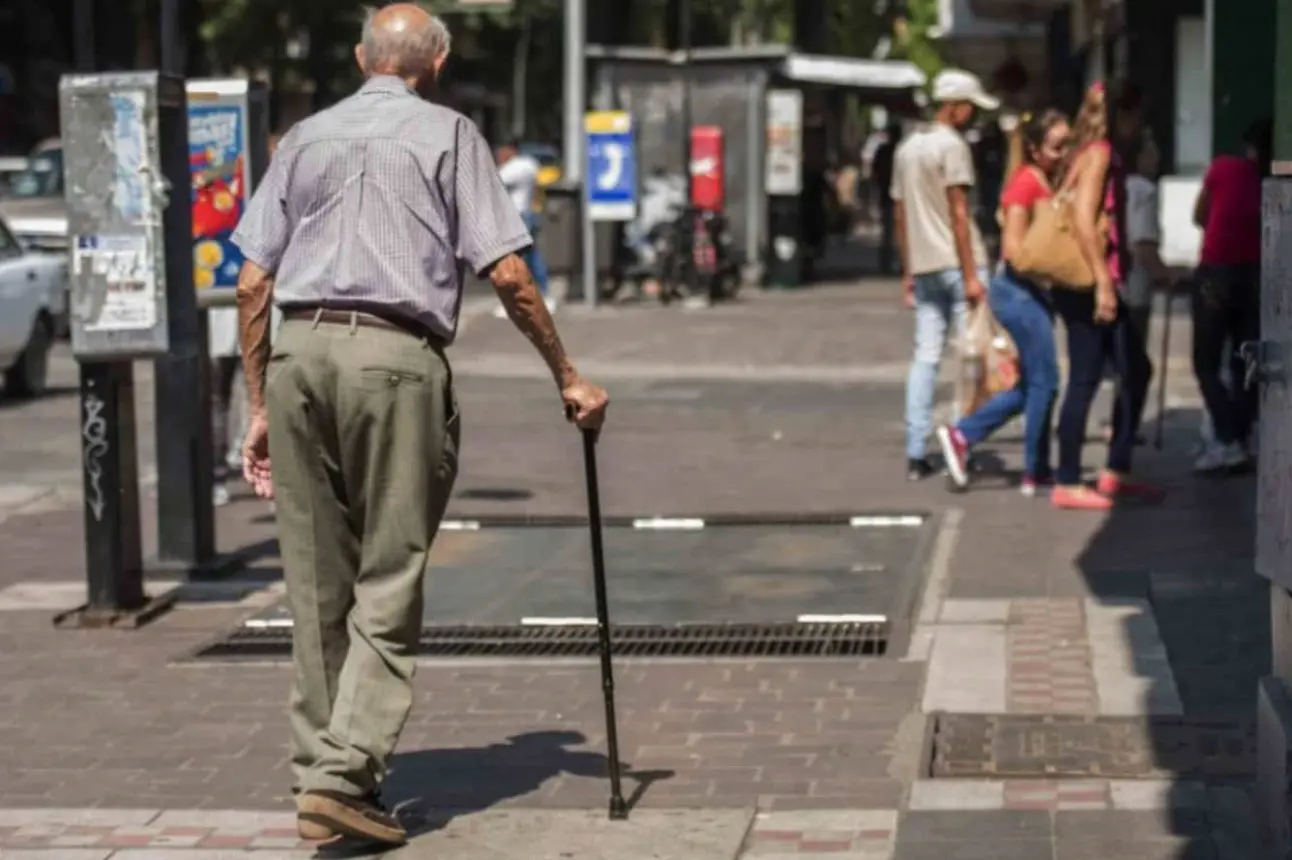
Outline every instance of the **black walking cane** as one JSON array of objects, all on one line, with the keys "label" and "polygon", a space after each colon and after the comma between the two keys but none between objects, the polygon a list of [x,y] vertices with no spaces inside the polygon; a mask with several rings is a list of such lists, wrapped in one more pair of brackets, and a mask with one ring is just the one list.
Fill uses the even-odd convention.
[{"label": "black walking cane", "polygon": [[1158,385],[1157,410],[1154,444],[1155,450],[1162,451],[1164,439],[1164,427],[1166,414],[1167,374],[1169,358],[1169,352],[1173,301],[1177,285],[1176,281],[1172,280],[1165,292],[1164,304],[1165,308]]},{"label": "black walking cane", "polygon": [[[609,803],[609,819],[614,820],[627,820],[628,808],[622,792],[620,755],[618,745],[609,615],[596,458],[596,447],[600,430],[581,427],[588,509],[602,686],[604,699],[611,795]],[[567,419],[574,420],[574,407],[566,405]]]}]

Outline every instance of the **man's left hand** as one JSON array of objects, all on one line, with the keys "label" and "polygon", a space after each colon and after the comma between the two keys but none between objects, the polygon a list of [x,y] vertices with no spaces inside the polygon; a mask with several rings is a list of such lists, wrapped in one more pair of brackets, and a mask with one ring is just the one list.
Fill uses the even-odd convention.
[{"label": "man's left hand", "polygon": [[972,304],[976,304],[982,300],[986,294],[986,289],[976,274],[966,278],[964,286],[965,297],[968,302]]},{"label": "man's left hand", "polygon": [[272,499],[274,494],[271,463],[269,454],[268,427],[267,416],[262,412],[255,412],[250,418],[248,430],[243,443],[243,476],[259,498]]}]

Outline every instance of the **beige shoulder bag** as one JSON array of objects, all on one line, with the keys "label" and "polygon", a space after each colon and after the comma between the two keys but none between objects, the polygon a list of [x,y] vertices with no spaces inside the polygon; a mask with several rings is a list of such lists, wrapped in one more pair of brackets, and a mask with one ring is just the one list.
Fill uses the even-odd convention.
[{"label": "beige shoulder bag", "polygon": [[[1076,228],[1075,193],[1075,181],[1065,183],[1053,197],[1037,202],[1033,209],[1030,225],[1019,248],[1015,252],[1012,266],[1019,274],[1043,286],[1079,291],[1093,291],[1095,276],[1082,251]],[[1106,253],[1107,233],[1106,219],[1102,217],[1098,226],[1099,242],[1099,253]]]}]

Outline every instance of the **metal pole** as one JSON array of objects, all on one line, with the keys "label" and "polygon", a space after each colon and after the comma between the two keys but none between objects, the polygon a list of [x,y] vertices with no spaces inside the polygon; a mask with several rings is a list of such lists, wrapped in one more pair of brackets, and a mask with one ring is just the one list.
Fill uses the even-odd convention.
[{"label": "metal pole", "polygon": [[581,206],[582,235],[581,240],[582,262],[582,281],[585,305],[591,308],[597,307],[599,298],[598,292],[596,250],[596,230],[595,225],[590,216],[586,193]]},{"label": "metal pole", "polygon": [[747,99],[746,149],[745,238],[745,251],[746,267],[758,262],[759,250],[762,246],[761,225],[766,224],[765,206],[766,198],[764,187],[766,126],[765,110],[766,90],[765,77],[759,73],[750,78]]},{"label": "metal pole", "polygon": [[79,627],[113,626],[122,615],[140,611],[147,602],[143,588],[137,444],[132,361],[85,362],[81,365],[80,382],[81,415],[80,426],[83,446],[87,576],[87,602],[83,611],[72,616]]},{"label": "metal pole", "polygon": [[95,65],[94,10],[94,0],[76,0],[73,12],[75,61],[79,72],[93,72]]},{"label": "metal pole", "polygon": [[[55,626],[88,628],[142,623],[148,601],[143,586],[137,437],[134,397],[134,366],[130,360],[78,360],[80,405],[78,425],[82,452],[87,600],[84,606],[55,616]],[[94,0],[76,0],[73,7],[75,66],[80,73],[92,73],[96,65],[94,30]],[[78,133],[74,118],[63,118],[64,135]]]},{"label": "metal pole", "polygon": [[693,187],[692,144],[692,92],[691,79],[692,17],[691,0],[679,0],[679,37],[681,56],[682,95],[681,104],[682,145],[683,165],[686,194],[686,211],[679,237],[682,278],[687,295],[693,295],[697,286],[694,245],[695,237],[695,218],[691,208]]},{"label": "metal pole", "polygon": [[160,7],[159,33],[161,70],[173,74],[184,75],[184,50],[180,16],[180,0],[161,0]]},{"label": "metal pole", "polygon": [[[84,474],[87,580],[87,602],[81,623],[86,626],[109,622],[118,613],[137,609],[144,603],[139,513],[139,495],[135,425],[133,364],[129,362],[79,361],[80,393],[80,429]],[[94,30],[94,0],[76,0],[74,11],[74,40],[76,69],[83,73],[92,73],[96,65]]]},{"label": "metal pole", "polygon": [[565,128],[564,149],[565,177],[569,182],[581,186],[580,209],[581,284],[586,306],[595,307],[598,299],[596,278],[595,229],[588,210],[584,119],[587,102],[586,59],[586,0],[565,0],[565,15],[564,124]]},{"label": "metal pole", "polygon": [[564,132],[563,151],[564,173],[567,180],[577,183],[583,179],[584,169],[583,136],[583,119],[586,102],[585,57],[586,0],[565,0],[564,65]]},{"label": "metal pole", "polygon": [[[170,353],[155,360],[158,553],[151,567],[157,571],[189,577],[209,576],[217,572],[213,500],[214,460],[205,312],[198,311],[192,277],[192,233],[186,192],[191,182],[187,161],[187,128],[182,121],[166,132],[171,139],[161,141],[163,172],[173,190],[163,218]],[[162,71],[183,78],[185,52],[181,0],[161,0],[158,26]]]},{"label": "metal pole", "polygon": [[681,107],[682,143],[683,161],[688,204],[691,199],[693,176],[691,161],[692,96],[690,74],[692,42],[692,25],[691,0],[679,0],[679,37],[681,56],[682,94]]}]

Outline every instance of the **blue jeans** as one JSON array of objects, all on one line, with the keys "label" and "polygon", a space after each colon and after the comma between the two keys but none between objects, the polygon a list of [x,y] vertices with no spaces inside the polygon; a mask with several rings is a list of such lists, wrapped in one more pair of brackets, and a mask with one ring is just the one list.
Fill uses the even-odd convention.
[{"label": "blue jeans", "polygon": [[541,293],[546,297],[548,290],[548,270],[537,244],[539,231],[541,223],[539,213],[532,211],[522,212],[522,219],[532,239],[532,244],[522,253],[522,258],[530,270]]},{"label": "blue jeans", "polygon": [[[967,312],[962,272],[958,269],[950,269],[915,276],[915,344],[913,360],[908,375],[906,397],[906,447],[908,460],[925,458],[927,439],[932,429],[932,413],[940,362],[949,333],[958,338],[963,331]],[[978,276],[985,282],[985,271]]]},{"label": "blue jeans", "polygon": [[999,393],[973,413],[960,421],[957,426],[969,445],[980,443],[1015,416],[1023,414],[1025,418],[1024,475],[1040,481],[1051,477],[1050,452],[1051,423],[1058,388],[1059,376],[1052,312],[1048,303],[1035,287],[1022,283],[1006,270],[992,281],[989,294],[989,305],[996,319],[1012,338],[1018,350],[1021,377],[1015,389]]}]

